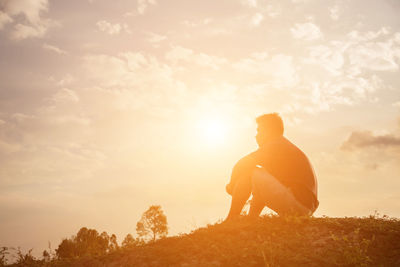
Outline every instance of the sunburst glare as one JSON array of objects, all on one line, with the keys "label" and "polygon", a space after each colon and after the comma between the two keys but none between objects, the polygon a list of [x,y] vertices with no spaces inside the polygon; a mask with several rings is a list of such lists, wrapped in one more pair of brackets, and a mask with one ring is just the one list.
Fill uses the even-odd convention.
[{"label": "sunburst glare", "polygon": [[200,143],[204,143],[208,145],[219,145],[224,144],[227,138],[227,126],[226,122],[219,118],[205,118],[198,121],[197,127],[199,138],[203,141]]}]

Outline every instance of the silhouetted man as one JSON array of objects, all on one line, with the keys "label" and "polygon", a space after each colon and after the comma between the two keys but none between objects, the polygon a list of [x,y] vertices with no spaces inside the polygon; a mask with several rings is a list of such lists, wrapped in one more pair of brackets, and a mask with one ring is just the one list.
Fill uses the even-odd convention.
[{"label": "silhouetted man", "polygon": [[317,198],[317,184],[315,175],[312,167],[307,157],[302,151],[283,136],[284,130],[282,119],[277,113],[260,115],[256,120],[258,126],[256,138],[259,148],[254,152],[244,157],[237,162],[233,169],[230,183],[225,187],[228,194],[232,195],[231,207],[228,215],[227,220],[233,219],[239,216],[244,205],[252,193],[253,197],[250,206],[249,217],[258,217],[265,205],[280,215],[312,215],[319,205]]}]

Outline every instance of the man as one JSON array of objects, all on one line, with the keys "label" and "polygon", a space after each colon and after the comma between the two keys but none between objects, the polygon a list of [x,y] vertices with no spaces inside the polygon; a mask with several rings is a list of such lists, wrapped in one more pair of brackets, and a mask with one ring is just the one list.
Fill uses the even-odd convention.
[{"label": "man", "polygon": [[283,136],[284,129],[282,120],[278,114],[273,113],[260,116],[256,119],[258,125],[256,139],[259,149],[239,160],[233,169],[230,182],[226,187],[226,192],[232,196],[231,206],[227,219],[228,221],[236,218],[240,215],[242,208],[252,193],[253,196],[250,207],[249,217],[258,217],[265,205],[281,215],[312,215],[319,205],[317,198],[317,184],[315,174],[311,165],[307,157],[302,151]]}]

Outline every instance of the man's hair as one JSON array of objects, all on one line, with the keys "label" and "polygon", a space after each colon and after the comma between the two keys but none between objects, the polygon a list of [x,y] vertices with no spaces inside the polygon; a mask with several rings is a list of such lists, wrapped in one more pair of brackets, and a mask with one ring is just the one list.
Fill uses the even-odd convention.
[{"label": "man's hair", "polygon": [[279,135],[283,135],[284,131],[284,128],[282,119],[279,115],[278,113],[268,113],[270,114],[265,114],[260,116],[256,118],[256,121],[259,127],[263,130],[265,130],[271,133]]}]

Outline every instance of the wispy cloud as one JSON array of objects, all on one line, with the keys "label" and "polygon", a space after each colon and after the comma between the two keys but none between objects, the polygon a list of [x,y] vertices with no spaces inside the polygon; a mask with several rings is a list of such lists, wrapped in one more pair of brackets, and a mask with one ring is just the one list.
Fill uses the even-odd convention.
[{"label": "wispy cloud", "polygon": [[233,66],[237,71],[251,75],[258,76],[262,75],[266,81],[271,86],[275,88],[289,87],[294,86],[298,82],[298,78],[296,70],[293,63],[293,57],[288,55],[281,54],[269,55],[266,53],[254,53],[249,57],[243,58],[234,63]]},{"label": "wispy cloud", "polygon": [[349,51],[349,55],[350,63],[356,68],[360,70],[365,69],[379,71],[394,71],[398,70],[397,57],[397,49],[389,42],[370,42],[372,43],[361,44],[354,47]]},{"label": "wispy cloud", "polygon": [[139,14],[143,15],[145,13],[149,6],[158,4],[156,0],[137,0],[137,10]]},{"label": "wispy cloud", "polygon": [[[21,40],[29,38],[40,38],[44,37],[47,32],[49,28],[60,25],[59,23],[53,20],[47,18],[43,18],[41,14],[48,11],[48,0],[39,0],[35,1],[25,0],[14,1],[10,0],[6,0],[2,3],[3,11],[4,12],[0,12],[0,30],[4,24],[14,22],[15,24],[11,33],[11,38],[15,40]],[[18,19],[21,14],[24,18],[24,20]]]},{"label": "wispy cloud", "polygon": [[307,23],[296,23],[290,30],[291,32],[293,37],[297,39],[302,39],[308,41],[310,41],[320,39],[324,36],[323,35],[319,27],[315,24],[310,22],[305,22]]},{"label": "wispy cloud", "polygon": [[3,29],[4,26],[9,23],[13,21],[13,19],[7,14],[1,11],[0,12],[0,30]]},{"label": "wispy cloud", "polygon": [[355,131],[357,132],[352,132],[348,139],[342,144],[341,148],[344,150],[353,150],[372,147],[375,148],[400,148],[400,136],[396,136],[392,134],[378,135],[373,134],[371,131]]},{"label": "wispy cloud", "polygon": [[67,88],[63,88],[53,96],[53,101],[58,102],[79,102],[79,98],[75,92],[74,91]]},{"label": "wispy cloud", "polygon": [[165,58],[170,61],[176,63],[180,61],[187,62],[191,62],[203,67],[210,67],[214,70],[220,69],[220,65],[227,63],[227,60],[224,58],[210,55],[203,53],[195,53],[193,50],[179,46],[174,46],[171,50],[166,53]]},{"label": "wispy cloud", "polygon": [[128,25],[125,23],[121,24],[117,23],[113,24],[105,20],[100,20],[102,21],[98,21],[96,24],[99,30],[105,32],[110,35],[117,35],[121,33],[123,31],[128,33],[130,32],[129,29]]},{"label": "wispy cloud", "polygon": [[339,46],[317,45],[319,46],[313,46],[308,48],[309,53],[308,57],[304,59],[304,64],[315,64],[327,70],[331,74],[335,76],[342,74],[344,70],[344,66],[345,60],[344,53],[345,47]]},{"label": "wispy cloud", "polygon": [[264,18],[262,14],[261,13],[257,13],[252,17],[251,22],[253,26],[259,26],[261,22],[262,22]]},{"label": "wispy cloud", "polygon": [[258,1],[256,0],[240,0],[240,3],[245,6],[250,7],[257,7]]},{"label": "wispy cloud", "polygon": [[339,6],[337,5],[332,6],[329,10],[330,14],[330,17],[333,19],[331,20],[335,20],[335,21],[339,19],[340,11]]},{"label": "wispy cloud", "polygon": [[48,10],[48,0],[38,0],[34,1],[28,0],[21,0],[17,1],[11,0],[5,0],[2,4],[5,12],[12,16],[16,15],[23,14],[28,21],[33,24],[39,23],[41,19],[42,19],[40,14]]},{"label": "wispy cloud", "polygon": [[42,47],[47,50],[52,51],[58,54],[64,55],[68,53],[64,50],[56,46],[45,43]]},{"label": "wispy cloud", "polygon": [[154,47],[159,47],[159,43],[167,39],[167,36],[158,34],[152,32],[148,32],[147,35],[148,36],[147,39]]}]

